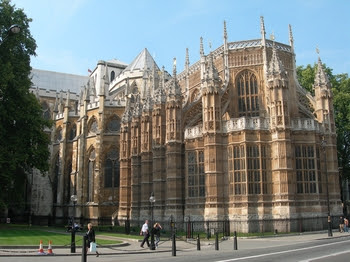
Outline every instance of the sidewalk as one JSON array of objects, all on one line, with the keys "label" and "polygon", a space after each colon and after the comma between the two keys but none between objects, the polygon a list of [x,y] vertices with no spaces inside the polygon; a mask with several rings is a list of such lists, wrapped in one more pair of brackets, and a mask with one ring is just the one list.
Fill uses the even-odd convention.
[{"label": "sidewalk", "polygon": [[[328,231],[323,231],[319,232],[308,232],[297,234],[292,234],[288,235],[284,234],[278,234],[273,236],[261,237],[237,238],[237,244],[238,250],[256,249],[256,247],[265,248],[287,245],[293,243],[301,243],[319,239],[334,238],[345,237],[350,238],[350,233],[345,233],[333,232],[333,237],[328,237]],[[105,238],[111,239],[122,240],[123,243],[115,245],[98,246],[98,250],[101,255],[132,254],[140,254],[160,252],[172,252],[172,240],[163,238],[159,243],[159,247],[155,250],[151,250],[145,246],[145,248],[140,248],[140,241],[129,239],[123,239],[116,237],[109,236]],[[38,246],[32,247],[28,246],[22,247],[12,247],[0,246],[0,257],[17,256],[41,256],[50,255],[47,251],[47,244],[43,246],[44,250],[44,254],[39,254]],[[76,247],[76,253],[71,253],[70,246],[55,246],[53,242],[52,247],[53,256],[81,256],[82,249],[81,245]],[[176,252],[189,252],[197,250],[197,241],[196,239],[184,241],[176,239]],[[219,250],[234,250],[234,245],[233,236],[229,239],[223,240],[219,238]],[[215,250],[215,238],[212,238],[208,241],[200,240],[200,249],[204,251],[207,250]],[[88,253],[88,255],[93,255],[95,254]]]}]

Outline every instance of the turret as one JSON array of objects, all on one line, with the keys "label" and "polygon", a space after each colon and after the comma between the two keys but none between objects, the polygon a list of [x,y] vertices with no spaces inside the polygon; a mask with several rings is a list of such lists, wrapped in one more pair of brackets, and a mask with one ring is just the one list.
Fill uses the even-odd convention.
[{"label": "turret", "polygon": [[315,77],[314,86],[315,92],[316,106],[315,111],[317,118],[319,122],[323,123],[326,132],[335,132],[334,116],[333,101],[333,97],[331,89],[331,84],[324,69],[323,68],[322,63],[320,57],[318,59],[317,71]]},{"label": "turret", "polygon": [[203,114],[203,121],[204,125],[203,128],[203,132],[221,132],[221,95],[220,97],[221,80],[219,77],[218,72],[214,64],[213,57],[213,53],[209,53],[208,61],[202,82],[201,87],[202,96]]},{"label": "turret", "polygon": [[272,55],[271,60],[269,64],[267,75],[267,85],[269,90],[270,104],[270,108],[271,124],[273,127],[278,126],[282,126],[289,125],[288,97],[288,87],[289,89],[287,73],[282,63],[278,57],[275,42],[273,42]]}]

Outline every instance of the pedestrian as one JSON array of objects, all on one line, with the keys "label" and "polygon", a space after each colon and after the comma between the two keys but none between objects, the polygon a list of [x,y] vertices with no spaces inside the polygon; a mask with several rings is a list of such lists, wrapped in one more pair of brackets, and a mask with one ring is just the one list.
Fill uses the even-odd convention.
[{"label": "pedestrian", "polygon": [[149,242],[149,238],[150,234],[149,233],[148,220],[145,220],[145,222],[142,227],[140,232],[141,233],[139,234],[144,236],[144,238],[140,246],[143,248],[144,247],[144,243],[146,242],[148,247],[150,246]]},{"label": "pedestrian", "polygon": [[344,218],[344,230],[345,232],[349,232],[349,221],[345,216]]},{"label": "pedestrian", "polygon": [[90,247],[90,252],[93,252],[95,249],[96,255],[96,257],[99,257],[99,252],[98,252],[96,247],[95,232],[93,228],[92,223],[88,223],[87,228],[88,226],[88,232],[86,234],[87,239],[88,243],[87,248],[88,251]]},{"label": "pedestrian", "polygon": [[158,222],[154,224],[154,233],[156,237],[156,239],[155,243],[156,249],[158,248],[158,244],[160,241],[160,231],[162,228],[161,226]]},{"label": "pedestrian", "polygon": [[343,233],[344,231],[344,219],[341,215],[340,217],[339,222],[339,229],[340,233]]}]

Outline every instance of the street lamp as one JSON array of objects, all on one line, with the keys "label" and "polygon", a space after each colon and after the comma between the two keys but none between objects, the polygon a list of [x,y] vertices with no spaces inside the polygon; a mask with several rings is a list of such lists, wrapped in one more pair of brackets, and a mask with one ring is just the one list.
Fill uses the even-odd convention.
[{"label": "street lamp", "polygon": [[325,167],[324,169],[325,169],[326,187],[327,206],[327,212],[328,230],[328,236],[333,236],[332,231],[331,219],[330,210],[329,192],[328,183],[328,173],[327,166],[326,149],[326,145],[327,141],[326,141],[323,136],[321,143],[322,151],[323,149]]},{"label": "street lamp", "polygon": [[75,253],[76,249],[75,242],[75,227],[74,223],[75,224],[74,220],[75,216],[75,207],[77,200],[77,195],[71,195],[71,198],[70,198],[73,203],[73,214],[72,218],[71,233],[71,253]]},{"label": "street lamp", "polygon": [[152,230],[153,228],[153,210],[155,201],[156,201],[154,196],[154,192],[152,192],[150,197],[149,199],[151,206],[151,224],[150,228],[152,229],[150,229],[151,235],[151,241],[150,248],[151,250],[155,250],[154,235],[154,231]]},{"label": "street lamp", "polygon": [[15,24],[13,25],[11,25],[9,29],[8,29],[4,38],[2,39],[0,39],[0,45],[6,40],[8,36],[14,35],[19,33],[21,29],[19,25]]}]

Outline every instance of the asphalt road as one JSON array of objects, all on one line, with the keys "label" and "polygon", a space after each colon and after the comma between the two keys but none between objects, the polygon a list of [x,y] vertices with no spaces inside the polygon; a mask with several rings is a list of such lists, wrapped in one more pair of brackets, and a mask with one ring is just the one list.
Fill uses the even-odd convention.
[{"label": "asphalt road", "polygon": [[[105,250],[105,254],[101,251],[101,256],[97,257],[91,254],[87,258],[87,262],[95,262],[124,261],[128,262],[141,261],[162,261],[190,262],[195,261],[206,262],[257,261],[261,262],[264,261],[269,262],[278,261],[289,262],[293,261],[306,262],[312,261],[319,262],[331,261],[337,262],[350,261],[350,234],[343,235],[333,238],[290,238],[286,237],[259,239],[239,240],[238,245],[238,250],[233,250],[233,240],[222,241],[219,246],[219,250],[215,250],[215,245],[208,245],[202,246],[201,250],[196,250],[196,248],[183,248],[179,247],[176,251],[175,257],[171,249],[167,249],[155,251],[135,252],[107,253]],[[82,258],[79,254],[73,255],[68,254],[64,256],[54,256],[0,257],[0,261],[13,262],[17,261],[32,262],[42,261],[59,262],[82,262]],[[136,244],[134,248],[140,247]]]}]

